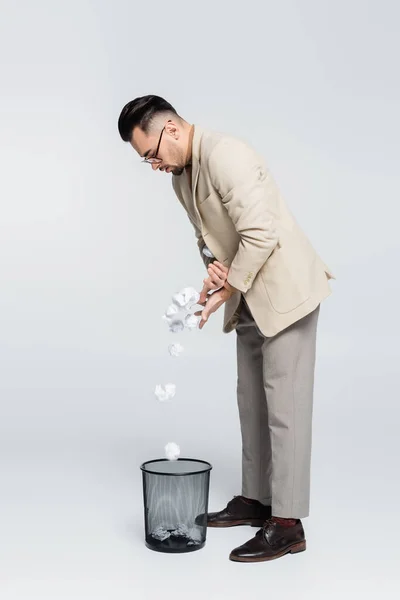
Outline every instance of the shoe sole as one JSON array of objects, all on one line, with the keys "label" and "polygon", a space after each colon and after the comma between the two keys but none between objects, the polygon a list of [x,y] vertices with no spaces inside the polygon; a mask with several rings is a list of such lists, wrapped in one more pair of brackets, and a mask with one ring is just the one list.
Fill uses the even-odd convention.
[{"label": "shoe sole", "polygon": [[207,527],[222,528],[232,527],[237,526],[241,526],[262,527],[265,522],[265,518],[264,520],[240,520],[225,522],[213,522],[207,523]]},{"label": "shoe sole", "polygon": [[272,556],[265,557],[259,558],[253,558],[239,557],[232,555],[229,556],[229,559],[236,562],[245,562],[249,563],[254,562],[262,562],[271,560],[279,558],[287,554],[291,553],[293,554],[305,551],[306,549],[306,541],[304,541],[293,545],[283,551]]}]

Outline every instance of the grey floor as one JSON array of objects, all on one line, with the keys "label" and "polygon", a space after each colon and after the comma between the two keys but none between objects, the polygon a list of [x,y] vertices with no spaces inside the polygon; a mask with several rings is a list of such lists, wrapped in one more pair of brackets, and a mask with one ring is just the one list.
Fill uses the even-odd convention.
[{"label": "grey floor", "polygon": [[[54,388],[41,389],[24,388],[3,390],[1,432],[0,588],[2,600],[27,599],[94,599],[98,600],[207,598],[213,600],[271,596],[321,599],[362,598],[378,594],[385,598],[399,597],[398,420],[384,416],[397,414],[396,361],[388,357],[379,362],[361,357],[357,360],[340,357],[331,340],[320,345],[315,397],[311,515],[304,522],[308,545],[306,552],[261,564],[239,564],[228,561],[229,550],[252,536],[256,531],[248,527],[209,531],[205,548],[191,554],[167,555],[150,551],[144,544],[142,491],[139,464],[145,460],[162,456],[164,442],[173,441],[180,443],[183,455],[209,460],[213,464],[209,508],[220,509],[240,488],[240,441],[234,394],[232,341],[222,341],[226,354],[223,360],[182,358],[179,368],[186,373],[173,403],[160,406],[149,391],[156,374],[158,362],[145,359],[123,363],[122,359],[108,357],[108,370],[119,364],[121,388],[105,385],[106,362],[92,360],[102,386],[97,389]],[[127,373],[133,370],[136,384],[128,385]],[[212,380],[212,392],[207,392],[209,375]]]}]

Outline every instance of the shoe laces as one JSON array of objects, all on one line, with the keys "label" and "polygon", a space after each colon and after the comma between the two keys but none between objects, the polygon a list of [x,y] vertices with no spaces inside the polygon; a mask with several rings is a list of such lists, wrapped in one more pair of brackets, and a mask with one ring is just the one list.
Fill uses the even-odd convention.
[{"label": "shoe laces", "polygon": [[272,517],[268,519],[263,523],[263,525],[261,531],[265,532],[267,528],[271,525],[276,525],[276,523],[273,519]]},{"label": "shoe laces", "polygon": [[238,499],[242,498],[243,497],[239,495],[235,495],[232,500],[229,501],[227,505],[227,510],[236,504],[237,504]]}]

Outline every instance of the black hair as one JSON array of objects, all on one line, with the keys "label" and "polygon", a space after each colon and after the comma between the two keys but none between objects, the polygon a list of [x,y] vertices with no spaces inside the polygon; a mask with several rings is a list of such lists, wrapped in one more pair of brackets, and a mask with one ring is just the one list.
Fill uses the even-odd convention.
[{"label": "black hair", "polygon": [[118,130],[123,141],[127,142],[131,140],[133,130],[137,125],[146,133],[148,132],[152,121],[157,114],[168,112],[178,115],[174,107],[163,98],[156,95],[146,95],[135,99],[126,104],[122,110],[118,122]]}]

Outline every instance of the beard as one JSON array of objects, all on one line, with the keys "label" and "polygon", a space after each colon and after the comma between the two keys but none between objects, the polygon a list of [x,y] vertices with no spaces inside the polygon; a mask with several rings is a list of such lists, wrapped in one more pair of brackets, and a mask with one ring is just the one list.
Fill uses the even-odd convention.
[{"label": "beard", "polygon": [[179,176],[183,173],[184,169],[184,167],[174,167],[172,170],[173,175],[178,176]]},{"label": "beard", "polygon": [[184,172],[186,164],[186,158],[183,152],[178,149],[177,148],[172,158],[172,165],[170,165],[172,175],[179,176]]}]

